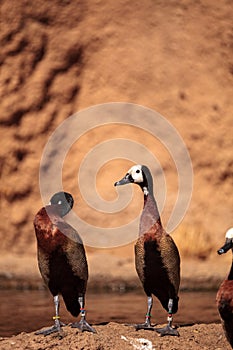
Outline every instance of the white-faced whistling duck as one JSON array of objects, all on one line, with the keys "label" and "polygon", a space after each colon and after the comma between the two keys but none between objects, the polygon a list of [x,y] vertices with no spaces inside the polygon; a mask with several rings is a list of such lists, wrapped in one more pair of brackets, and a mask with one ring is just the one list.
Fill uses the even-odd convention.
[{"label": "white-faced whistling duck", "polygon": [[[172,327],[172,315],[178,311],[178,293],[180,281],[180,259],[178,250],[173,240],[170,235],[166,233],[162,226],[156,202],[153,193],[153,182],[151,174],[148,168],[143,165],[135,165],[130,169],[123,179],[115,183],[116,186],[132,183],[138,184],[141,188],[144,194],[144,207],[140,218],[139,237],[135,245],[135,264],[138,275],[148,299],[148,308],[146,316],[145,323],[136,325],[136,330],[143,329],[156,330],[161,336],[170,335],[179,336],[178,331]],[[158,298],[164,309],[168,311],[168,323],[166,327],[156,329],[151,326],[151,312],[153,301],[152,294]]]},{"label": "white-faced whistling duck", "polygon": [[62,192],[58,192],[51,197],[50,204],[40,210],[36,215],[34,221],[34,226],[37,239],[38,255],[38,263],[41,274],[44,281],[54,298],[55,310],[55,316],[53,317],[55,324],[49,329],[37,331],[36,334],[40,334],[47,335],[57,331],[62,336],[63,332],[61,328],[64,324],[60,321],[59,310],[59,294],[61,294],[67,309],[75,318],[81,313],[81,320],[72,324],[72,327],[78,328],[82,331],[96,332],[87,322],[85,318],[85,311],[84,307],[85,299],[85,295],[88,277],[88,267],[84,247],[81,239],[77,232],[74,228],[64,221],[63,217],[72,209],[74,201],[70,193]]},{"label": "white-faced whistling duck", "polygon": [[[217,305],[219,313],[220,314],[223,327],[226,337],[232,348],[233,348],[233,259],[232,261],[231,268],[229,273],[227,279],[222,282],[216,296]],[[233,228],[230,228],[226,233],[226,239],[225,243],[222,248],[218,249],[218,254],[223,254],[230,250],[231,248],[232,252],[233,257]]]}]

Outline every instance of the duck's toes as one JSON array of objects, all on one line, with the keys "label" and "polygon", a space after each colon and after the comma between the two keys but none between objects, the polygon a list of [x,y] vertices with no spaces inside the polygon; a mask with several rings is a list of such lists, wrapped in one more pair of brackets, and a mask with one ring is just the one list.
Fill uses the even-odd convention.
[{"label": "duck's toes", "polygon": [[55,325],[47,329],[43,329],[35,332],[35,335],[42,335],[46,336],[53,333],[57,332],[59,337],[64,337],[64,333],[62,329],[61,328],[62,326],[66,326],[64,325],[66,324],[62,323],[58,326],[59,325]]},{"label": "duck's toes", "polygon": [[94,333],[96,333],[96,330],[92,327],[90,326],[86,320],[80,320],[80,322],[78,322],[72,323],[71,327],[73,328],[77,328],[82,332],[86,331]]},{"label": "duck's toes", "polygon": [[154,331],[154,327],[151,326],[151,324],[145,323],[141,324],[138,324],[134,325],[136,331],[143,329],[144,330],[149,330]]},{"label": "duck's toes", "polygon": [[179,333],[176,328],[171,327],[171,326],[168,325],[163,328],[153,329],[157,332],[158,332],[161,337],[167,335],[174,336],[178,336],[178,337],[180,336]]}]

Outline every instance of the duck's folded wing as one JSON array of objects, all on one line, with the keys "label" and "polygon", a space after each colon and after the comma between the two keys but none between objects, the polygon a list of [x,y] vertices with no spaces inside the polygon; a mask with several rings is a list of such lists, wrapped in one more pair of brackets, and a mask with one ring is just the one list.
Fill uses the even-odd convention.
[{"label": "duck's folded wing", "polygon": [[82,279],[82,280],[87,281],[88,277],[88,268],[85,251],[82,240],[77,231],[71,226],[65,222],[58,222],[56,226],[59,230],[61,232],[67,237],[67,242],[63,249],[65,253],[70,266],[75,275]]}]

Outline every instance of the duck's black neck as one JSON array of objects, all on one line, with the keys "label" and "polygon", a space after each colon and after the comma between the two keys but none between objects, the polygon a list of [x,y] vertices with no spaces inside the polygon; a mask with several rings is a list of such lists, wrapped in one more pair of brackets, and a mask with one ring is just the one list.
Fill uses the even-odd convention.
[{"label": "duck's black neck", "polygon": [[141,188],[145,195],[149,194],[153,196],[153,180],[151,174],[149,170],[146,166],[143,165],[142,167],[143,181],[143,182],[139,184]]},{"label": "duck's black neck", "polygon": [[159,222],[157,223],[161,224],[160,215],[158,209],[157,204],[154,197],[153,190],[153,180],[151,174],[149,170],[146,166],[142,166],[143,178],[143,182],[139,184],[144,194],[144,207],[143,212],[147,211],[153,216],[154,222]]}]

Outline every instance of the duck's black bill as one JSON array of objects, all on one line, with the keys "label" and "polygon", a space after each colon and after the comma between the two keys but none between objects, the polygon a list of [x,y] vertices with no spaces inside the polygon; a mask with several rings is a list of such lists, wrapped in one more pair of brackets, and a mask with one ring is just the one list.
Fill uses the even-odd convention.
[{"label": "duck's black bill", "polygon": [[130,181],[128,179],[124,178],[119,181],[115,182],[114,186],[118,186],[123,185],[130,183]]},{"label": "duck's black bill", "polygon": [[226,242],[223,247],[222,247],[216,252],[220,255],[226,253],[226,252],[232,248],[233,248],[233,242],[231,239],[230,241],[226,241]]},{"label": "duck's black bill", "polygon": [[126,174],[126,176],[120,180],[116,182],[115,182],[114,186],[118,186],[127,184],[132,183],[134,182],[132,176],[130,174]]}]

